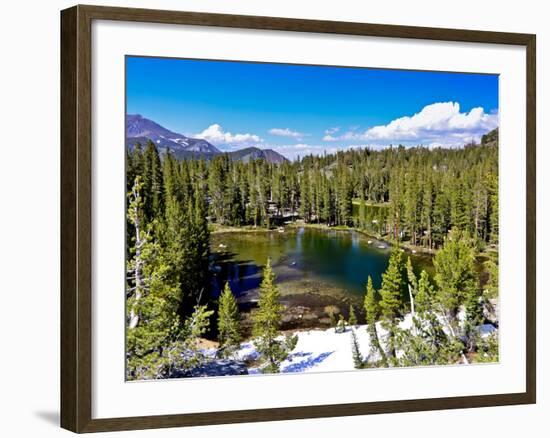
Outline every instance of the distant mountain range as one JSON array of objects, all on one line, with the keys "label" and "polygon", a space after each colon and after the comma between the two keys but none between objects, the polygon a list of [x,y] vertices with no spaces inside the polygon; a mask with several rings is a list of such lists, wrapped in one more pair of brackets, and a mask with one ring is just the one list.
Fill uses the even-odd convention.
[{"label": "distant mountain range", "polygon": [[[160,153],[165,153],[168,149],[179,159],[199,158],[210,159],[217,155],[224,153],[207,141],[203,139],[193,138],[177,133],[170,131],[157,123],[138,114],[126,115],[126,147],[133,148],[138,141],[144,147],[149,139],[155,144]],[[248,162],[249,160],[262,159],[270,163],[282,163],[288,160],[282,155],[271,149],[262,149],[255,147],[248,147],[243,149],[226,153],[233,159]]]}]

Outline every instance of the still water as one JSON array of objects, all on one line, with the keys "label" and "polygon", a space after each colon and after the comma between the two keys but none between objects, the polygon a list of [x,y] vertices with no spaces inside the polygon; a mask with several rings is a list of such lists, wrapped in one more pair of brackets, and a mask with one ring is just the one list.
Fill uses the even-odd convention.
[{"label": "still water", "polygon": [[[261,269],[265,265],[267,258],[271,258],[278,284],[283,285],[287,283],[294,284],[296,289],[305,281],[315,284],[320,290],[338,290],[358,297],[363,295],[369,274],[376,288],[380,287],[382,273],[386,270],[391,250],[386,244],[356,232],[308,228],[288,228],[283,232],[239,232],[216,234],[212,236],[212,250],[215,255],[219,273],[216,290],[228,279],[234,294],[239,295],[258,288],[261,278]],[[423,269],[431,270],[431,260],[428,256],[410,255],[416,271]],[[293,290],[294,294],[301,291]]]}]

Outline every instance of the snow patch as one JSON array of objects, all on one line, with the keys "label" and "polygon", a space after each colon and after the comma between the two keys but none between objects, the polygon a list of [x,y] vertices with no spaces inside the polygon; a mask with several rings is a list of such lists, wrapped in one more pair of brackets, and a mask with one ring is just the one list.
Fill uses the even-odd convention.
[{"label": "snow patch", "polygon": [[[352,354],[352,331],[355,332],[362,357],[367,362],[374,363],[380,359],[379,354],[375,349],[371,348],[371,342],[367,324],[366,325],[347,326],[345,332],[337,333],[334,328],[324,329],[313,329],[294,333],[298,338],[296,346],[285,361],[281,363],[280,369],[282,373],[313,372],[330,372],[355,370]],[[260,355],[256,349],[252,341],[241,343],[241,347],[235,354],[234,359],[239,362],[253,362],[259,359]],[[485,324],[478,327],[481,337],[486,338],[499,330],[491,324]],[[409,330],[413,328],[413,318],[409,312],[398,325],[401,330]],[[376,325],[381,345],[384,349],[388,332],[380,321]],[[208,358],[216,358],[216,348],[202,351]],[[259,367],[248,367],[248,374],[258,374],[262,372]],[[449,334],[443,317],[438,316],[444,330]]]}]

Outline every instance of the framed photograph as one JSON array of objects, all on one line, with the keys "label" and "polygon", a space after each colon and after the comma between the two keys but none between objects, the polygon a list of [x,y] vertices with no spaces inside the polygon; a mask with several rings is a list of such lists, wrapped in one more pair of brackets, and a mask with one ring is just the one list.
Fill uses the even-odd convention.
[{"label": "framed photograph", "polygon": [[61,12],[61,424],[68,430],[86,432],[293,419],[536,403],[535,294],[535,35],[480,31],[88,6],[76,6]]}]

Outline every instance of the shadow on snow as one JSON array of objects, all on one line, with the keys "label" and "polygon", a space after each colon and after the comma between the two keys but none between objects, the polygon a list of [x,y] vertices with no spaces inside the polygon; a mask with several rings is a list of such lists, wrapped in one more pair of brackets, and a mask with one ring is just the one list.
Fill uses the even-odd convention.
[{"label": "shadow on snow", "polygon": [[335,352],[333,351],[322,353],[316,356],[313,356],[313,353],[307,353],[301,352],[290,355],[288,359],[292,360],[299,357],[307,357],[307,359],[299,362],[293,363],[281,369],[281,372],[285,373],[296,372],[302,372],[317,365],[321,363],[331,355]]}]

